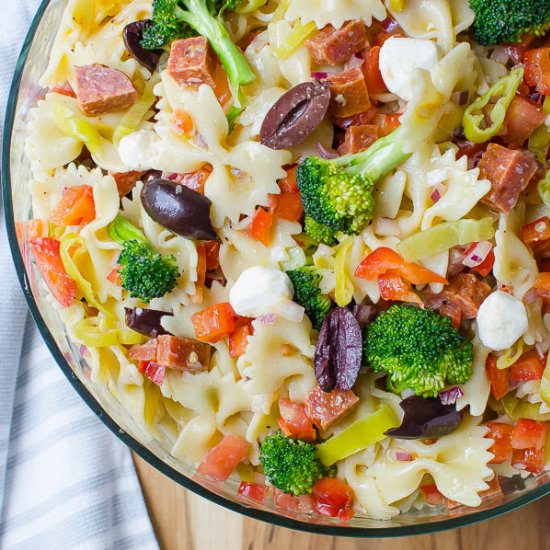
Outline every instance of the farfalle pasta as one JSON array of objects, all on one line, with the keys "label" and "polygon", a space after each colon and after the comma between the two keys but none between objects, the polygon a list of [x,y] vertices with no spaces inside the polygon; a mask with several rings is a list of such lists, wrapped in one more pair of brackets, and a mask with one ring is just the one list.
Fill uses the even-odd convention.
[{"label": "farfalle pasta", "polygon": [[[282,494],[307,514],[335,516],[346,522],[356,514],[384,521],[413,510],[438,516],[457,505],[476,507],[500,489],[499,478],[543,473],[550,406],[548,351],[550,344],[550,222],[547,196],[548,86],[537,56],[546,45],[539,26],[520,63],[511,44],[521,36],[506,36],[465,0],[270,0],[266,3],[234,0],[223,5],[197,0],[109,0],[69,0],[41,84],[46,89],[27,117],[26,155],[31,167],[32,218],[26,229],[31,256],[48,303],[55,308],[94,385],[123,406],[143,433],[159,442],[175,462],[191,464],[213,484],[241,477],[240,493],[255,490],[280,504]],[[182,10],[194,15],[179,22]]]}]

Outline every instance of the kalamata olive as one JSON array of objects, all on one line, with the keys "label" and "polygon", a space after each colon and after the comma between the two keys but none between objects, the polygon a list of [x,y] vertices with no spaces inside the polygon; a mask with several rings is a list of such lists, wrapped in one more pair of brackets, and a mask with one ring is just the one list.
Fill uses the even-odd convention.
[{"label": "kalamata olive", "polygon": [[155,338],[160,335],[170,335],[171,333],[167,331],[162,327],[161,322],[162,317],[167,316],[172,316],[172,314],[162,311],[144,308],[125,308],[125,320],[128,327],[135,331],[150,337]]},{"label": "kalamata olive", "polygon": [[219,240],[210,220],[210,211],[211,201],[203,195],[182,185],[169,181],[157,178],[152,178],[144,183],[141,193],[141,201],[144,208],[151,218],[161,225],[177,234],[193,240]]},{"label": "kalamata olive", "polygon": [[385,435],[401,439],[429,439],[442,437],[451,433],[458,427],[461,421],[461,414],[456,409],[456,405],[444,405],[439,398],[423,398],[419,396],[412,396],[401,401],[400,406],[404,410],[404,415],[402,423],[400,427],[386,431]]},{"label": "kalamata olive", "polygon": [[261,143],[273,149],[281,149],[288,148],[301,143],[318,128],[328,109],[330,101],[330,93],[329,88],[317,80],[299,84],[286,92],[269,110],[263,122],[260,132]]},{"label": "kalamata olive", "polygon": [[162,50],[147,50],[141,46],[141,41],[144,29],[151,25],[152,21],[146,18],[145,20],[135,21],[125,26],[123,30],[123,40],[126,48],[132,57],[142,65],[152,72],[154,71],[163,52]]},{"label": "kalamata olive", "polygon": [[361,330],[358,321],[349,309],[341,307],[333,310],[325,317],[319,335],[314,357],[315,372],[319,386],[324,391],[329,392],[336,388],[344,391],[351,390],[357,379],[361,365],[363,346]]}]

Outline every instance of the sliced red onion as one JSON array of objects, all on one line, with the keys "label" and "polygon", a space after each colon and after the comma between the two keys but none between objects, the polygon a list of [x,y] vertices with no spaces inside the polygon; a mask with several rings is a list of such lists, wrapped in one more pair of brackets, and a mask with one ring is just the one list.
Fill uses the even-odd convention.
[{"label": "sliced red onion", "polygon": [[526,304],[532,304],[538,297],[538,295],[536,289],[532,289],[524,296],[524,300]]},{"label": "sliced red onion", "polygon": [[326,79],[328,76],[328,72],[320,71],[313,71],[315,72],[311,72],[311,77],[314,79],[323,80],[321,79]]},{"label": "sliced red onion", "polygon": [[413,458],[412,454],[407,452],[401,451],[396,451],[395,454],[395,459],[399,461],[403,461],[407,462],[413,460]]},{"label": "sliced red onion", "polygon": [[316,142],[316,147],[318,151],[321,158],[326,159],[331,159],[335,158],[339,156],[337,152],[333,149],[330,147],[326,147],[319,142]]},{"label": "sliced red onion", "polygon": [[456,403],[458,399],[465,394],[459,386],[454,386],[454,387],[444,390],[439,393],[439,399],[443,405],[452,405]]},{"label": "sliced red onion", "polygon": [[268,314],[262,315],[256,318],[256,322],[257,321],[264,324],[273,324],[275,323],[277,319],[277,315],[272,313]]},{"label": "sliced red onion", "polygon": [[490,57],[493,60],[506,65],[510,59],[510,53],[506,46],[497,46],[493,51]]},{"label": "sliced red onion", "polygon": [[179,174],[177,173],[170,173],[168,174],[163,176],[165,180],[166,179],[167,179],[171,181],[176,181],[178,178]]},{"label": "sliced red onion", "polygon": [[491,251],[493,247],[492,243],[488,241],[481,241],[476,244],[472,249],[464,258],[462,261],[463,265],[469,268],[473,268],[479,266],[487,257]]},{"label": "sliced red onion", "polygon": [[349,70],[357,67],[361,67],[363,63],[363,60],[361,56],[357,57],[356,56],[352,56],[345,64],[344,66],[344,70]]},{"label": "sliced red onion", "polygon": [[431,194],[431,198],[434,203],[437,203],[445,193],[446,191],[446,187],[440,183],[438,183],[434,188],[434,189]]},{"label": "sliced red onion", "polygon": [[81,345],[79,349],[79,352],[81,356],[84,356],[87,350],[87,347],[85,345]]},{"label": "sliced red onion", "polygon": [[376,309],[373,305],[365,304],[358,304],[354,306],[353,313],[358,322],[361,327],[367,326],[373,319],[376,314]]},{"label": "sliced red onion", "polygon": [[390,33],[396,29],[399,26],[396,20],[395,20],[391,17],[388,16],[386,19],[380,22],[380,25],[386,33]]}]

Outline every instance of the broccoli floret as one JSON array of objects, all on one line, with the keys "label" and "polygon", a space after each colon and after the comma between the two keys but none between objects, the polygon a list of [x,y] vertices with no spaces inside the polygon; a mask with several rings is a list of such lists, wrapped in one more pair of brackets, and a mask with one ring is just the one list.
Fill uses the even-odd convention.
[{"label": "broccoli floret", "polygon": [[422,397],[435,397],[447,384],[461,384],[466,382],[472,374],[473,350],[472,343],[463,337],[452,325],[449,317],[443,317],[432,311],[408,305],[394,305],[381,314],[367,328],[365,348],[366,362],[376,372],[388,372],[388,386],[391,390],[399,393],[405,389],[410,389]]},{"label": "broccoli floret", "polygon": [[313,485],[323,476],[323,467],[317,455],[316,448],[313,444],[294,439],[284,436],[280,431],[275,434],[266,437],[261,444],[259,460],[263,467],[264,473],[272,485],[284,492],[296,495],[311,493]]},{"label": "broccoli floret", "polygon": [[173,290],[180,275],[176,260],[173,255],[163,256],[154,250],[141,231],[124,218],[118,215],[109,227],[110,236],[123,247],[118,259],[122,287],[130,292],[130,296],[140,299],[145,302],[149,302],[153,298],[160,297]]},{"label": "broccoli floret", "polygon": [[314,328],[319,330],[325,317],[328,313],[332,304],[331,300],[326,296],[322,294],[319,285],[322,276],[312,267],[303,267],[301,268],[287,271],[287,274],[292,282],[295,290],[294,301],[305,308],[305,312],[310,319]]},{"label": "broccoli floret", "polygon": [[550,2],[537,0],[470,0],[470,6],[476,15],[473,27],[474,36],[478,43],[488,46],[506,43],[514,43],[520,41],[522,36],[527,33],[532,33],[538,36],[545,34],[550,28]]},{"label": "broccoli floret", "polygon": [[242,52],[232,41],[221,19],[221,13],[227,9],[233,9],[238,4],[238,0],[231,0],[223,2],[216,0],[153,0],[153,24],[144,30],[141,45],[147,49],[157,49],[167,45],[175,39],[188,37],[198,34],[206,37],[226,70],[233,97],[235,108],[241,108],[244,97],[239,87],[253,83],[256,77]]},{"label": "broccoli floret", "polygon": [[309,157],[303,160],[297,170],[297,181],[306,217],[305,231],[320,242],[333,244],[335,233],[357,234],[371,221],[374,208],[373,188],[376,181],[404,162],[410,155],[403,152],[403,141],[399,139],[397,130],[391,134],[378,140],[365,151],[332,159],[324,159],[317,157]]}]

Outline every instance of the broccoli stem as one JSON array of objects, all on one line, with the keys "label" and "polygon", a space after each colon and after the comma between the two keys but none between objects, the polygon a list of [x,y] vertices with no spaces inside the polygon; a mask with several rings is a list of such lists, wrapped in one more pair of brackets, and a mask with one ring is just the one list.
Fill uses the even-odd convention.
[{"label": "broccoli stem", "polygon": [[212,16],[202,0],[182,0],[189,12],[176,7],[175,14],[178,19],[185,22],[200,34],[206,37],[226,70],[233,97],[234,105],[239,108],[243,103],[242,96],[239,92],[240,86],[251,84],[256,78],[241,50],[233,43],[222,21]]},{"label": "broccoli stem", "polygon": [[333,159],[334,164],[338,167],[344,169],[350,175],[362,174],[374,182],[380,179],[399,166],[409,158],[410,154],[403,151],[405,143],[404,140],[398,139],[399,128],[387,136],[379,139],[365,151],[358,153],[346,155]]}]

